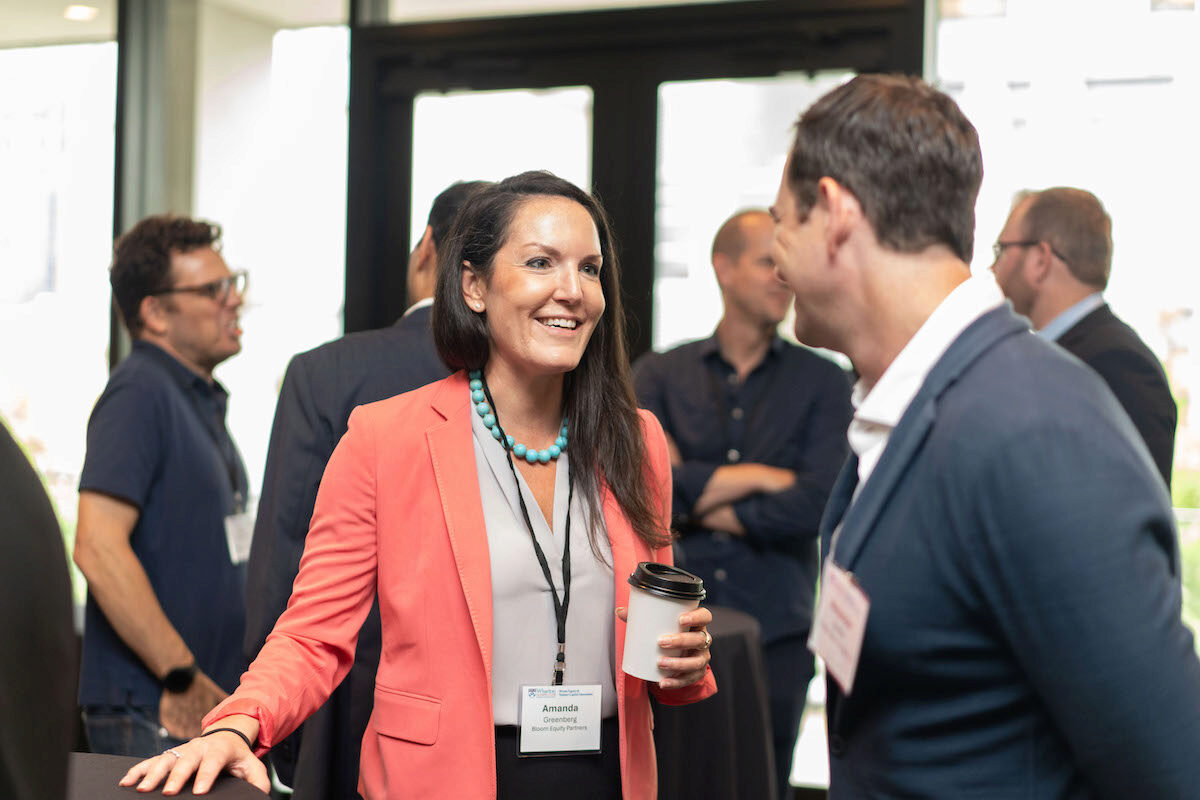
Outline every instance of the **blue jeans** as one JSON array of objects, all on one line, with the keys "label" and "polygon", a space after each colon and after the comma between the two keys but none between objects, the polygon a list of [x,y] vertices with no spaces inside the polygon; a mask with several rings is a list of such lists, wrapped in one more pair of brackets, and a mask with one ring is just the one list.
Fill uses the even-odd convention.
[{"label": "blue jeans", "polygon": [[146,758],[157,755],[168,748],[181,744],[186,741],[169,736],[159,722],[157,707],[135,706],[86,706],[83,712],[91,751],[95,753]]}]

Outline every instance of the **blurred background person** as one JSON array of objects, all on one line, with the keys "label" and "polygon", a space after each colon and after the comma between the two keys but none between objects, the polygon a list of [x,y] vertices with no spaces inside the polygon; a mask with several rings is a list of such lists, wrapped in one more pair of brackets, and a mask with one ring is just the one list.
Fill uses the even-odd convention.
[{"label": "blurred background person", "polygon": [[1170,488],[1178,410],[1161,363],[1132,328],[1113,314],[1102,294],[1110,278],[1112,255],[1111,219],[1096,196],[1080,188],[1058,187],[1036,192],[1021,192],[994,246],[995,261],[992,270],[998,284],[1017,312],[1028,317],[1040,335],[1058,344],[1100,374],[1135,425],[1166,484]]},{"label": "blurred background person", "polygon": [[241,351],[239,315],[247,274],[230,272],[219,250],[221,228],[208,222],[173,216],[150,216],[117,240],[110,275],[114,299],[133,340],[132,352],[112,374],[89,419],[85,460],[82,468],[74,559],[89,583],[79,693],[93,752],[145,757],[199,733],[202,717],[234,687],[244,664],[240,650],[244,629],[243,583],[252,522],[246,511],[247,481],[241,457],[224,423],[229,394],[213,376],[214,367]]},{"label": "blurred background person", "polygon": [[736,213],[721,226],[713,240],[711,258],[725,310],[712,336],[660,354],[648,353],[635,364],[635,381],[639,403],[658,417],[672,445],[673,519],[681,537],[675,546],[683,566],[704,579],[708,602],[753,614],[762,626],[777,783],[781,796],[787,796],[792,758],[814,661],[806,646],[816,584],[819,522],[830,491],[847,453],[845,433],[850,418],[849,383],[840,367],[805,348],[783,341],[776,332],[792,301],[792,291],[778,278],[771,252],[773,221],[765,210]]},{"label": "blurred background person", "polygon": [[[356,409],[323,477],[292,599],[236,693],[207,717],[205,735],[134,767],[121,784],[176,793],[196,774],[195,791],[205,791],[222,768],[267,790],[267,772],[257,758],[320,706],[351,666],[355,638],[378,592],[383,643],[372,715],[362,750],[360,792],[367,798],[555,797],[652,799],[657,791],[648,690],[667,703],[691,703],[716,691],[708,663],[710,613],[703,607],[680,616],[685,632],[663,637],[660,646],[683,651],[659,661],[668,676],[654,686],[620,672],[629,575],[639,561],[670,562],[667,444],[654,418],[637,410],[627,358],[616,255],[603,211],[594,197],[547,173],[525,173],[477,191],[464,206],[441,255],[433,324],[439,355],[456,374],[421,389]],[[552,682],[600,687],[601,697],[592,724],[601,751],[521,759],[519,704],[529,686],[548,688]]]},{"label": "blurred background person", "polygon": [[[294,357],[285,374],[274,420],[247,574],[246,630],[245,653],[248,662],[254,659],[286,605],[297,573],[320,480],[332,452],[346,430],[350,413],[356,406],[404,393],[448,375],[437,354],[431,329],[431,310],[437,274],[438,253],[463,202],[482,182],[458,182],[441,192],[432,203],[427,225],[407,264],[407,283],[410,305],[401,319],[388,328],[350,334]],[[283,784],[293,788],[294,799],[356,798],[360,747],[372,709],[375,676],[380,654],[379,610],[374,604],[358,636],[354,665],[326,704],[269,754]]]},{"label": "blurred background person", "polygon": [[16,800],[59,800],[66,796],[68,755],[75,738],[77,718],[75,699],[78,643],[72,619],[70,583],[61,533],[55,514],[39,479],[5,425],[0,421],[0,540],[0,688],[0,797]]}]

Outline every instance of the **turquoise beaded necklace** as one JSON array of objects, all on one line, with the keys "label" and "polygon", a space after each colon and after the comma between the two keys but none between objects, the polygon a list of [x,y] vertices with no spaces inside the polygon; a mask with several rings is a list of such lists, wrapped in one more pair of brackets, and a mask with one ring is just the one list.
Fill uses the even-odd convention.
[{"label": "turquoise beaded necklace", "polygon": [[512,436],[505,435],[499,424],[491,403],[491,399],[485,384],[481,370],[470,370],[468,374],[471,397],[475,410],[493,437],[507,450],[511,450],[513,456],[524,459],[530,464],[540,463],[545,464],[557,459],[568,447],[568,422],[565,416],[558,436],[553,444],[543,450],[528,447],[524,444],[515,441]]}]

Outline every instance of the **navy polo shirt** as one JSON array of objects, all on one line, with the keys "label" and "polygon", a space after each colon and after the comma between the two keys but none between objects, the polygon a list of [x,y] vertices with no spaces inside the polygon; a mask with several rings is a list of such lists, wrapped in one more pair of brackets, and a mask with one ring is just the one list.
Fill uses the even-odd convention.
[{"label": "navy polo shirt", "polygon": [[[116,368],[90,416],[87,433],[87,448],[79,489],[103,493],[136,505],[140,513],[129,542],[145,570],[165,614],[195,656],[199,668],[227,692],[233,692],[245,665],[240,649],[244,631],[244,565],[233,565],[225,532],[225,517],[235,512],[236,501],[247,494],[246,470],[224,423],[228,396],[221,384],[203,379],[156,345],[137,340],[129,356]],[[156,678],[120,639],[89,592],[86,609],[79,698],[81,705],[157,705],[162,689]]]}]

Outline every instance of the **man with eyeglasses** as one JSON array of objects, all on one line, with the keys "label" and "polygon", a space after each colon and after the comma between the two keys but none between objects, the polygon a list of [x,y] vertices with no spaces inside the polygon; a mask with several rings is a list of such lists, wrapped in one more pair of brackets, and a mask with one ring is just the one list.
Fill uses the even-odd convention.
[{"label": "man with eyeglasses", "polygon": [[89,583],[79,693],[92,751],[145,758],[199,734],[201,717],[235,687],[244,665],[240,647],[244,626],[244,578],[252,521],[246,510],[247,482],[244,464],[225,424],[228,393],[213,377],[213,368],[241,350],[239,314],[247,279],[246,272],[231,272],[220,253],[220,227],[207,222],[174,216],[150,216],[117,240],[110,276],[114,299],[133,341],[131,353],[112,374],[89,419],[85,460],[82,472],[74,558]]},{"label": "man with eyeglasses", "polygon": [[1160,362],[1133,329],[1114,315],[1102,296],[1109,279],[1112,256],[1111,220],[1098,198],[1083,189],[1058,187],[1041,191],[1020,193],[993,249],[995,260],[992,269],[998,284],[1017,312],[1028,317],[1039,335],[1054,342],[1084,362],[1104,379],[1139,432],[1168,488],[1170,484],[1177,419],[1177,409]]}]

